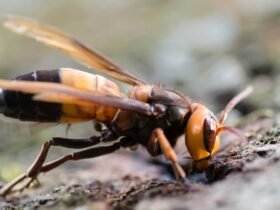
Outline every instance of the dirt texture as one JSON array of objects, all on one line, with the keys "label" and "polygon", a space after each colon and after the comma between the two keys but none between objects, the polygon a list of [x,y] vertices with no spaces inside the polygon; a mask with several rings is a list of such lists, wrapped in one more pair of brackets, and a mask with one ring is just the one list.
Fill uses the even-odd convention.
[{"label": "dirt texture", "polygon": [[[255,112],[245,117],[239,125],[248,137],[248,141],[238,141],[230,135],[223,138],[227,143],[223,147],[205,173],[195,173],[189,174],[184,183],[176,182],[173,177],[171,167],[161,159],[151,160],[143,150],[136,152],[121,151],[95,160],[82,161],[66,164],[58,169],[39,177],[42,184],[38,187],[0,199],[0,209],[94,209],[99,210],[112,209],[116,210],[125,209],[147,210],[152,209],[162,210],[205,209],[236,209],[240,210],[251,209],[280,209],[280,191],[279,187],[280,181],[280,134],[279,115],[270,110],[264,110]],[[186,171],[189,166],[185,158],[182,163]]]}]

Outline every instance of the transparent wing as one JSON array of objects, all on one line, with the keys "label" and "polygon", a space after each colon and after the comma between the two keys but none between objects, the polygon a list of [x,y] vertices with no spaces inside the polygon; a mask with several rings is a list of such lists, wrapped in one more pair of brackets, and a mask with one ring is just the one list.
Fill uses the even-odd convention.
[{"label": "transparent wing", "polygon": [[94,69],[120,81],[133,85],[145,84],[145,82],[139,79],[124,69],[114,63],[100,53],[94,50],[90,49],[78,41],[64,34],[55,28],[31,19],[23,17],[13,15],[9,15],[5,17],[3,22],[5,27],[17,33],[25,35],[49,46],[55,48],[76,59],[89,68]]},{"label": "transparent wing", "polygon": [[135,112],[147,115],[153,115],[153,108],[150,104],[140,101],[128,98],[115,96],[105,95],[101,95],[100,93],[86,90],[79,89],[68,86],[62,84],[47,82],[20,81],[19,81],[0,80],[0,88],[16,91],[34,94],[34,100],[49,102],[67,104],[73,104],[85,106],[92,106],[92,104],[97,104],[112,107]]}]

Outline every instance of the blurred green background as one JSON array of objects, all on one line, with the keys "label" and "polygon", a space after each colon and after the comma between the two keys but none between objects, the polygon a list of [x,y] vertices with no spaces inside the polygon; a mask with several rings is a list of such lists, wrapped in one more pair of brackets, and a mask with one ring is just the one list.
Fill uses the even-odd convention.
[{"label": "blurred green background", "polygon": [[[198,0],[173,1],[161,0],[144,0],[140,1],[132,0],[115,1],[111,0],[62,0],[58,1],[28,0],[19,1],[13,0],[1,0],[0,5],[0,14],[14,14],[26,16],[48,23],[77,38],[90,47],[96,48],[136,75],[152,83],[161,84],[178,90],[194,99],[204,103],[217,113],[223,108],[228,100],[243,88],[250,84],[254,86],[255,90],[251,97],[240,105],[234,116],[247,113],[256,109],[267,108],[279,109],[280,103],[280,0],[237,0],[233,1],[225,0],[208,1]],[[86,68],[55,50],[45,47],[41,44],[13,33],[0,26],[0,77],[6,79],[38,69],[53,69],[61,67],[69,67],[86,70]],[[12,120],[1,118],[0,125],[0,162],[3,179],[8,179],[24,169],[21,164],[31,162],[39,146],[34,149],[34,144],[39,144],[53,135],[65,135],[65,127],[59,126],[39,132],[33,130],[42,130],[42,126],[36,124],[31,126],[26,123],[19,124]],[[91,125],[82,124],[76,129],[70,131],[69,136],[87,136],[92,135]]]}]

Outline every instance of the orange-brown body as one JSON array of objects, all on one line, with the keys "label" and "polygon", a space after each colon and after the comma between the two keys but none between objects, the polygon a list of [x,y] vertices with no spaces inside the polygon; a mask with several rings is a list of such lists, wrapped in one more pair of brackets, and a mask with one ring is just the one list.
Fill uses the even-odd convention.
[{"label": "orange-brown body", "polygon": [[[34,102],[30,94],[26,94],[18,92],[3,90],[2,93],[5,106],[0,110],[9,117],[17,118],[21,120],[45,122],[72,123],[94,120],[105,123],[112,121],[118,109],[110,107],[92,103],[90,107],[77,104],[67,104],[63,103],[59,105],[55,104],[39,102]],[[24,80],[31,81],[35,81],[52,82],[61,84],[101,95],[116,96],[122,96],[119,88],[115,83],[104,77],[96,74],[92,74],[79,70],[68,68],[61,68],[56,70],[41,70],[16,77],[16,81]],[[43,117],[39,116],[43,114]],[[55,115],[57,116],[50,116]]]},{"label": "orange-brown body", "polygon": [[[66,68],[62,68],[60,71],[61,83],[65,85],[80,89],[85,90],[96,93],[101,95],[116,96],[121,96],[120,89],[115,83],[104,77],[96,74],[92,74],[74,69]],[[62,114],[60,122],[65,123],[74,123],[74,122],[94,120],[101,122],[110,122],[114,117],[118,109],[110,107],[94,104],[90,107],[86,106],[66,104],[63,104],[62,109]]]}]

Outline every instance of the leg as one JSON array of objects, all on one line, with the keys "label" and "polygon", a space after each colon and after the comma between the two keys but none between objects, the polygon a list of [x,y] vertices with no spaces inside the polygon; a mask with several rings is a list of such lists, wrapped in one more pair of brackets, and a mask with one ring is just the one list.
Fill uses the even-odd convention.
[{"label": "leg", "polygon": [[[159,143],[161,150],[167,160],[171,161],[172,167],[173,169],[177,180],[182,179],[185,177],[185,173],[181,166],[177,163],[177,156],[170,144],[163,131],[161,128],[158,128],[153,131],[150,141],[154,142],[153,144],[154,146],[152,147],[156,148],[155,144]],[[154,149],[149,149],[152,150]],[[151,144],[150,146],[152,146]]]},{"label": "leg", "polygon": [[108,146],[103,146],[86,149],[81,151],[66,155],[51,162],[49,162],[43,165],[41,168],[40,172],[47,172],[57,167],[70,160],[75,160],[73,161],[84,159],[93,158],[108,154],[109,154],[121,148],[121,144],[118,142]]},{"label": "leg", "polygon": [[30,181],[25,184],[22,188],[23,189],[29,186],[37,177],[40,172],[43,165],[47,156],[49,150],[51,146],[59,146],[76,149],[89,147],[97,144],[104,140],[108,141],[113,137],[113,133],[111,136],[107,134],[107,138],[106,140],[103,136],[97,137],[92,137],[89,139],[74,139],[58,138],[54,138],[44,143],[39,154],[35,160],[32,164],[28,169],[27,172],[19,176],[4,186],[0,189],[0,195],[7,195],[14,187],[28,178],[30,178]]},{"label": "leg", "polygon": [[28,169],[26,175],[28,177],[36,177],[37,175],[40,171],[40,169],[44,163],[48,153],[51,146],[59,146],[68,148],[77,149],[89,147],[97,144],[101,142],[102,138],[103,137],[92,137],[89,139],[77,139],[57,138],[53,138],[43,144],[41,150],[39,154],[33,163]]}]

